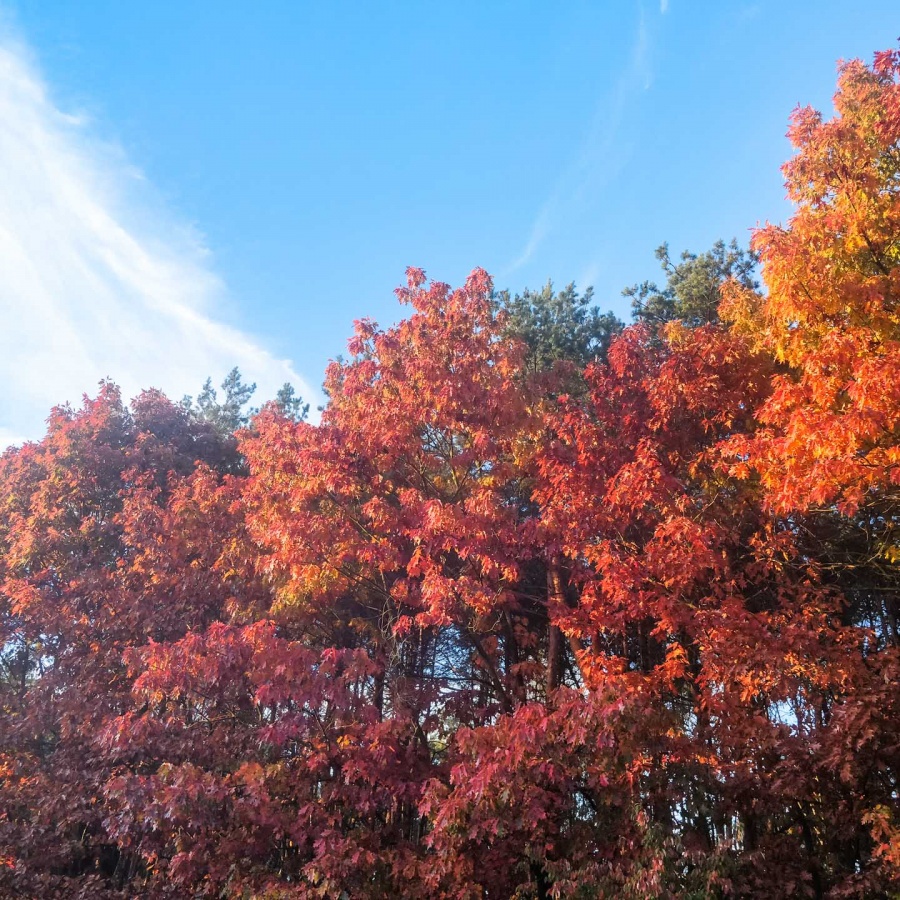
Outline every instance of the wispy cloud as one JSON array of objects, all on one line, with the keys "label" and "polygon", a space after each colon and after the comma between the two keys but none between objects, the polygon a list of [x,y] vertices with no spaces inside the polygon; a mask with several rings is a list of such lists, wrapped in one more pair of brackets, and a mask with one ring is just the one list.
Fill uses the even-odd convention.
[{"label": "wispy cloud", "polygon": [[667,13],[669,6],[669,0],[660,0],[660,12],[663,16]]},{"label": "wispy cloud", "polygon": [[157,387],[176,397],[196,391],[208,374],[219,380],[234,364],[248,379],[258,382],[260,398],[270,398],[284,381],[290,381],[309,399],[318,397],[288,361],[277,359],[252,337],[223,323],[216,313],[227,294],[199,235],[160,208],[151,188],[118,148],[95,139],[85,118],[67,113],[56,106],[25,45],[4,33],[0,37],[0,378],[0,444],[38,436],[51,406],[94,391],[100,378],[112,377],[129,397],[146,387]]},{"label": "wispy cloud", "polygon": [[536,215],[522,250],[499,276],[507,277],[530,262],[545,240],[556,230],[571,211],[595,196],[600,188],[611,180],[625,163],[623,148],[618,146],[623,119],[628,107],[640,93],[652,87],[652,70],[650,64],[650,37],[642,6],[640,7],[638,24],[627,62],[609,91],[600,99],[592,113],[587,133],[572,161],[561,174]]}]

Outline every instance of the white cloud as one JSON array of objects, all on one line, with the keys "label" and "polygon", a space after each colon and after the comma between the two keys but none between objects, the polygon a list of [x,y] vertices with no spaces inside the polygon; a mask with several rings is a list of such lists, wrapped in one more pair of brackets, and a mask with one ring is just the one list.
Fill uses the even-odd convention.
[{"label": "white cloud", "polygon": [[580,274],[575,283],[582,291],[593,285],[602,271],[602,266],[599,261],[593,260],[587,264]]},{"label": "white cloud", "polygon": [[668,10],[669,6],[669,0],[660,0],[660,14],[665,15]]},{"label": "white cloud", "polygon": [[83,393],[93,393],[100,379],[111,376],[129,397],[146,387],[158,387],[174,398],[197,391],[208,374],[219,381],[233,365],[239,366],[246,380],[258,382],[257,399],[269,399],[284,381],[291,381],[304,396],[315,401],[319,398],[288,361],[277,359],[253,338],[217,319],[215,308],[226,302],[225,290],[198,235],[160,208],[151,188],[118,149],[93,138],[85,118],[58,109],[23,45],[0,34],[0,384],[0,444],[39,436],[51,406],[66,401],[78,403]]},{"label": "white cloud", "polygon": [[641,7],[637,29],[627,61],[608,91],[595,106],[585,136],[575,156],[560,174],[553,188],[537,212],[522,250],[510,264],[498,274],[499,278],[507,277],[529,263],[543,243],[571,214],[574,209],[596,201],[597,195],[619,172],[624,165],[628,151],[620,139],[621,126],[629,105],[636,102],[641,92],[651,88],[653,78],[650,55],[650,35]]}]

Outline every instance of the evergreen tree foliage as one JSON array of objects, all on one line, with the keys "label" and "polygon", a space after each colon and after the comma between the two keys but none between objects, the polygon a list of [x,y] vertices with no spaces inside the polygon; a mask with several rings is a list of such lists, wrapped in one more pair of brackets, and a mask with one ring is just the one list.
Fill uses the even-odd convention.
[{"label": "evergreen tree foliage", "polygon": [[759,259],[754,251],[743,250],[734,239],[727,245],[719,239],[709,251],[699,254],[683,251],[678,261],[673,261],[667,243],[662,244],[655,252],[666,278],[665,286],[660,287],[654,281],[645,281],[624,289],[623,295],[631,299],[634,320],[656,328],[676,319],[691,327],[717,322],[721,288],[727,282],[734,280],[747,289],[754,290],[760,287],[754,275]]},{"label": "evergreen tree foliage", "polygon": [[304,402],[302,398],[298,396],[293,386],[289,383],[285,382],[276,394],[274,404],[283,415],[295,421],[302,421],[306,419],[309,409],[309,403]]},{"label": "evergreen tree foliage", "polygon": [[234,367],[226,376],[220,386],[224,396],[220,401],[218,392],[213,386],[211,378],[207,378],[195,402],[191,404],[191,398],[185,398],[185,402],[190,404],[199,419],[209,423],[222,434],[232,434],[240,428],[246,427],[254,411],[246,407],[256,390],[256,383],[245,384],[238,368]]},{"label": "evergreen tree foliage", "polygon": [[507,332],[522,339],[528,347],[526,366],[533,371],[550,369],[557,361],[566,361],[580,368],[604,357],[611,340],[623,327],[612,313],[602,313],[594,304],[593,288],[589,287],[580,294],[572,282],[558,292],[549,281],[540,291],[527,290],[513,296],[507,291],[499,293],[499,303],[508,314]]}]

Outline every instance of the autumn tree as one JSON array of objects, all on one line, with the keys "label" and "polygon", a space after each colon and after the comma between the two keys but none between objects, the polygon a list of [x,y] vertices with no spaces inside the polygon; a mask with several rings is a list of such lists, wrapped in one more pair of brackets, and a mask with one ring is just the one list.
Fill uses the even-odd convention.
[{"label": "autumn tree", "polygon": [[216,431],[154,392],[144,393],[127,409],[114,386],[107,384],[79,410],[58,407],[51,416],[45,439],[6,452],[0,461],[0,642],[3,664],[0,685],[0,845],[13,855],[0,873],[0,888],[17,896],[97,896],[141,870],[141,863],[110,838],[105,824],[104,786],[114,768],[96,743],[105,723],[132,707],[132,683],[123,664],[127,653],[151,640],[169,641],[226,613],[229,603],[252,609],[252,590],[245,588],[237,571],[227,577],[212,571],[212,561],[222,554],[230,525],[227,497],[217,500],[218,468],[229,466],[232,453]]},{"label": "autumn tree", "polygon": [[896,876],[899,844],[896,799],[900,762],[896,749],[898,657],[898,493],[900,453],[900,349],[896,300],[900,286],[900,54],[895,50],[878,53],[870,67],[857,60],[841,64],[832,120],[809,108],[800,108],[793,114],[789,136],[797,152],[784,168],[787,189],[797,208],[786,227],[767,225],[755,234],[753,245],[761,257],[767,292],[762,295],[732,284],[724,314],[782,365],[771,396],[759,411],[760,429],[731,445],[733,471],[741,477],[760,477],[770,508],[797,521],[813,551],[826,558],[832,579],[849,600],[845,616],[859,627],[865,661],[848,695],[833,710],[832,740],[822,747],[822,767],[838,772],[877,837],[874,852]]}]

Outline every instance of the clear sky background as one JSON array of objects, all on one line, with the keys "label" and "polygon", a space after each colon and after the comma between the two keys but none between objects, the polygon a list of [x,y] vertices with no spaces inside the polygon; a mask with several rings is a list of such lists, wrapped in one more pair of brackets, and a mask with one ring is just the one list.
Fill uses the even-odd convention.
[{"label": "clear sky background", "polygon": [[342,352],[354,318],[369,316],[386,325],[402,314],[392,294],[407,265],[423,266],[432,277],[457,284],[478,264],[513,291],[547,282],[594,284],[598,304],[627,317],[622,287],[657,274],[656,245],[703,251],[718,237],[746,242],[754,224],[788,217],[779,167],[790,153],[784,134],[790,110],[800,102],[829,110],[837,58],[870,57],[900,37],[898,1],[716,0],[399,3],[158,0],[152,2],[17,0],[3,4],[0,50],[0,372],[8,385],[0,404],[0,440],[37,437],[51,403],[72,400],[109,375],[129,394],[152,384],[180,397],[238,364],[266,398],[289,378],[315,403],[327,360]]}]

